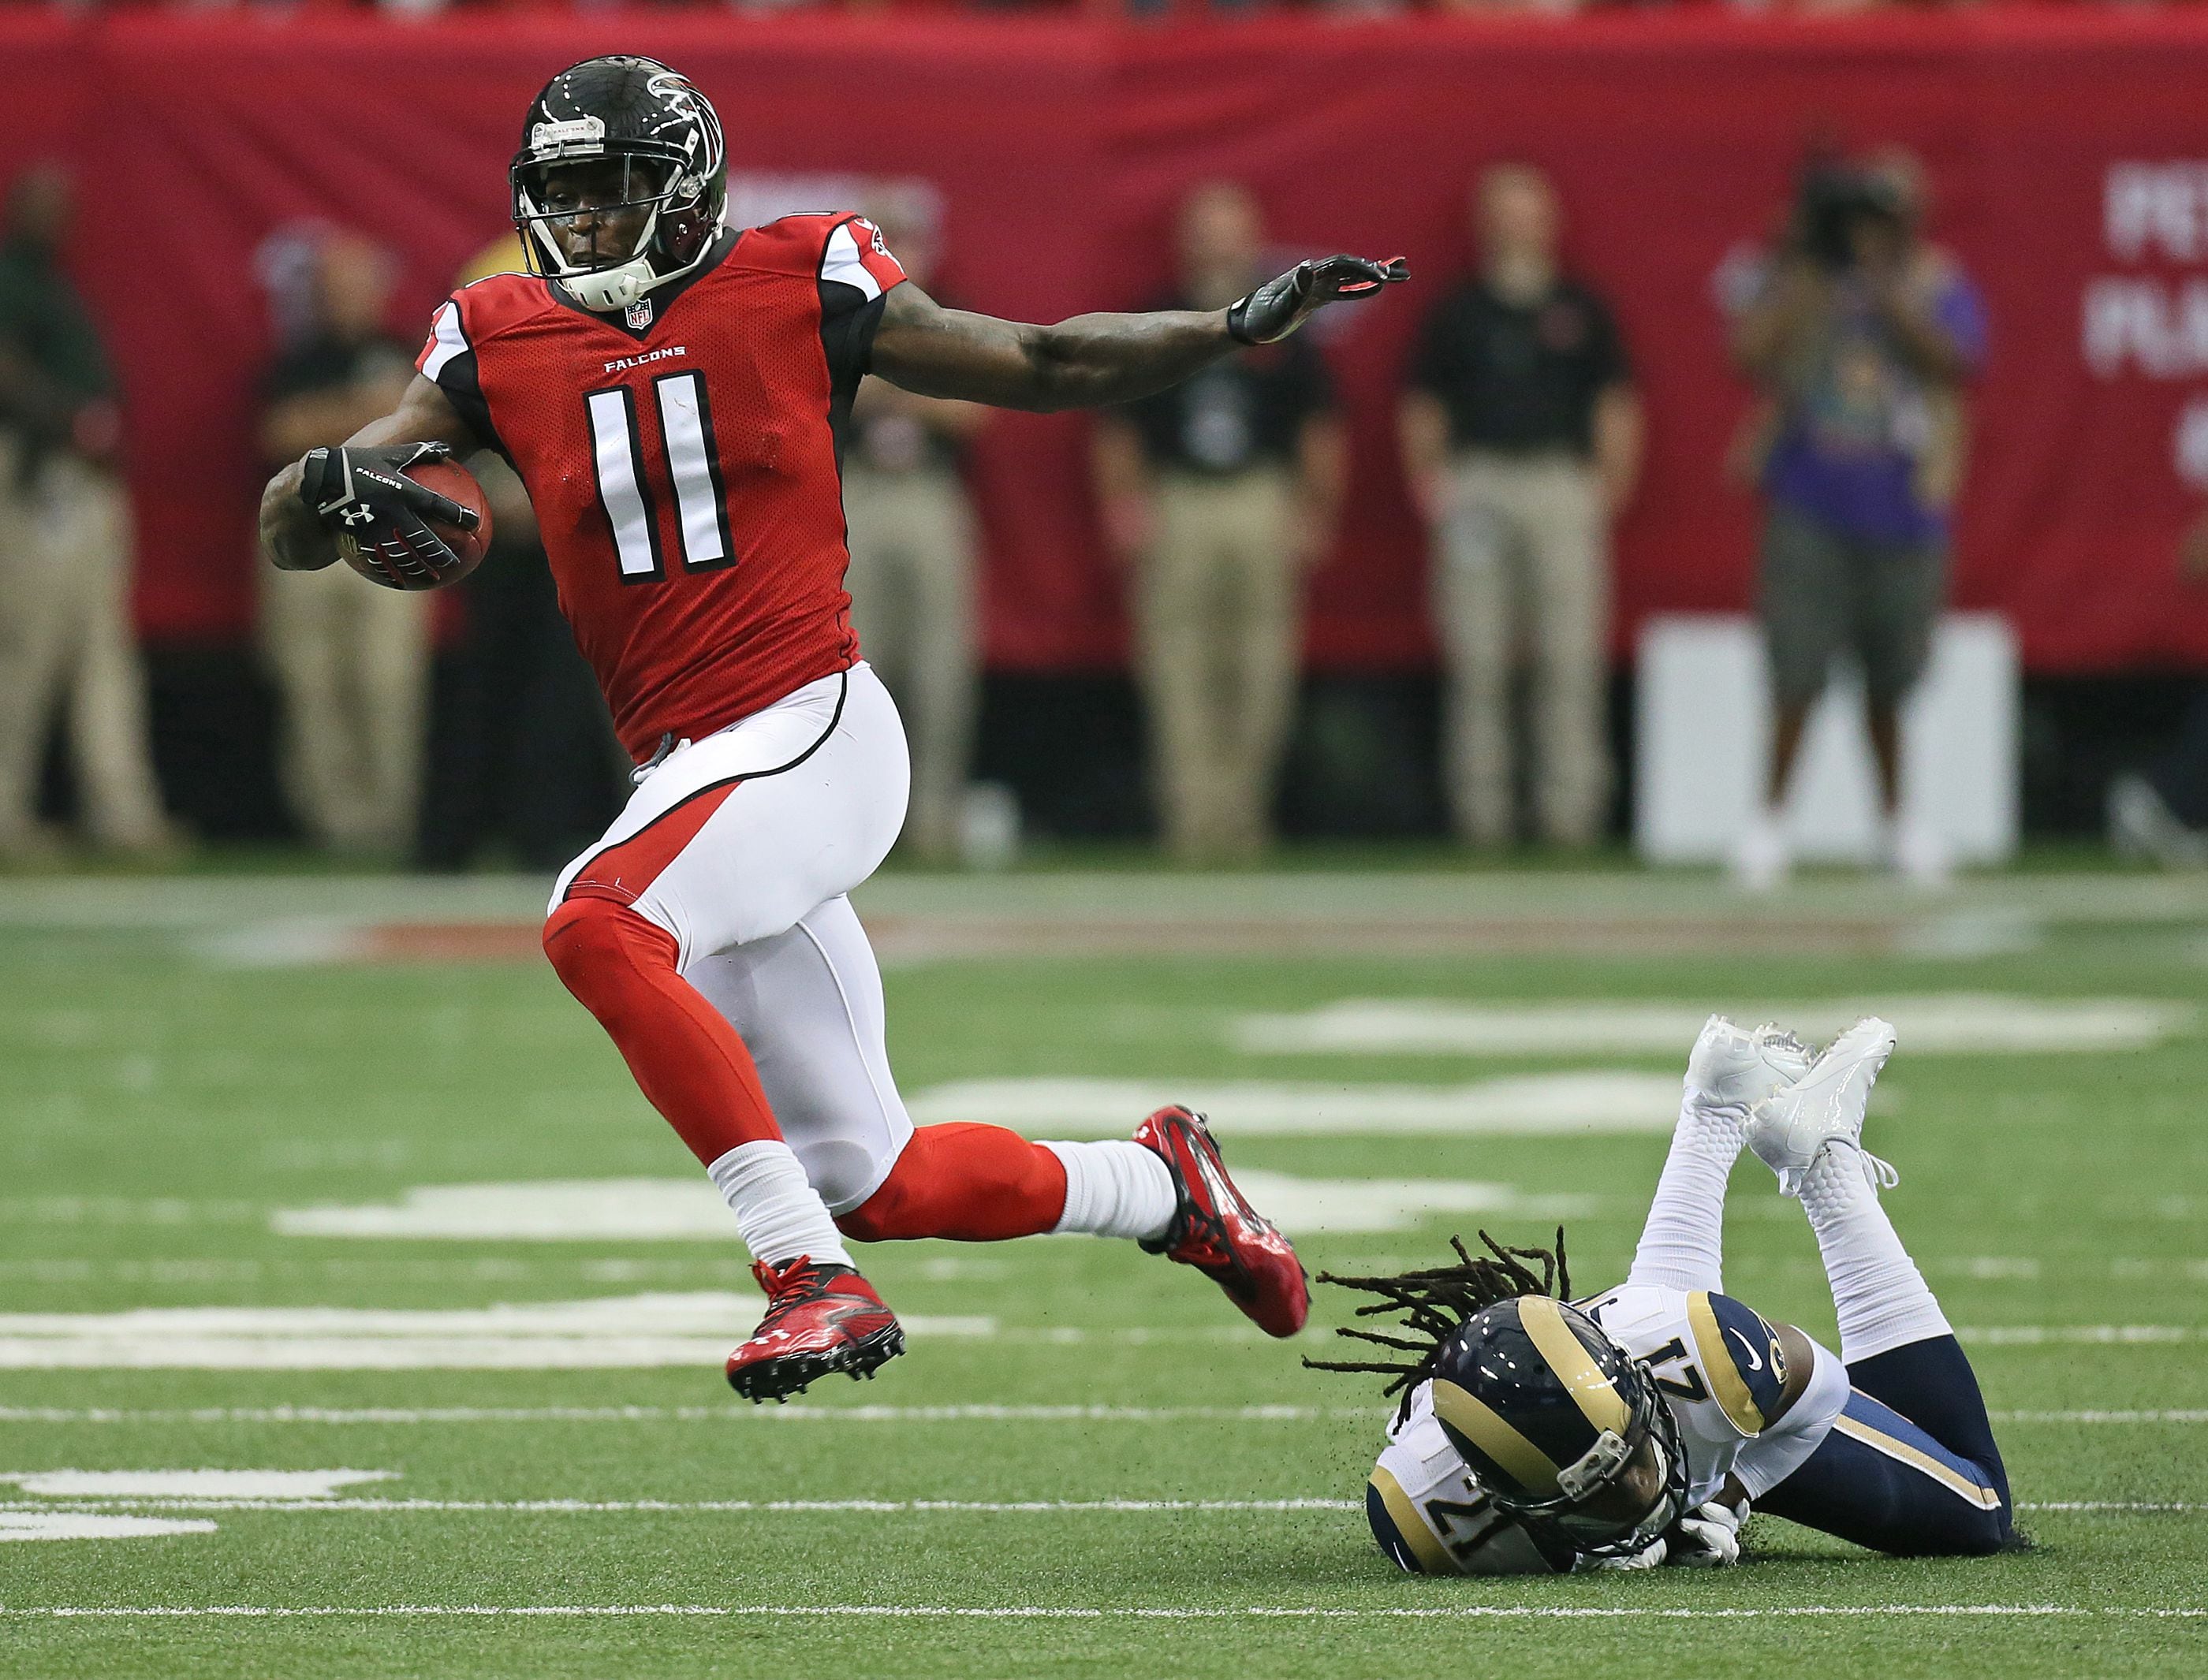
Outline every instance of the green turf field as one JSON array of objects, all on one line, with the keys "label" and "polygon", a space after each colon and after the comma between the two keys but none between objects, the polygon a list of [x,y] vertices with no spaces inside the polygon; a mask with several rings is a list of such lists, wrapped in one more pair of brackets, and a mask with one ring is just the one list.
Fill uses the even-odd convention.
[{"label": "green turf field", "polygon": [[[1868,1137],[1904,1174],[1887,1204],[1966,1341],[1995,1411],[2033,1551],[1990,1562],[1886,1562],[1768,1518],[1751,1525],[1752,1565],[1728,1573],[1491,1582],[1401,1578],[1371,1547],[1356,1504],[1381,1427],[1375,1395],[1253,1335],[1208,1283],[1125,1247],[1079,1239],[873,1250],[867,1269],[915,1326],[910,1353],[866,1386],[838,1382],[783,1410],[736,1407],[717,1367],[757,1301],[736,1245],[609,1046],[531,949],[537,884],[276,878],[0,882],[0,1674],[13,1676],[985,1676],[2187,1675],[2208,1671],[2208,887],[2144,876],[2015,876],[1919,908],[1875,884],[1815,881],[1774,906],[1743,910],[1707,882],[1599,874],[1192,877],[1132,872],[955,882],[891,876],[861,900],[888,954],[892,1053],[924,1119],[1035,1108],[1094,1136],[1150,1086],[1211,1092],[1228,1156],[1302,1211],[1312,1269],[1424,1262],[1455,1229],[1533,1241],[1566,1214],[1582,1288],[1620,1275],[1654,1178],[1688,1040],[1665,1013],[1794,1001],[1821,1019],[1888,999],[1902,1033]],[[1805,1223],[1751,1157],[1735,1175],[1727,1288],[1830,1340],[1832,1306]],[[249,1482],[117,1480],[113,1472],[353,1472]],[[1590,1005],[1545,1026],[1526,1005]],[[1984,1049],[2008,1022],[2027,1047]]]}]

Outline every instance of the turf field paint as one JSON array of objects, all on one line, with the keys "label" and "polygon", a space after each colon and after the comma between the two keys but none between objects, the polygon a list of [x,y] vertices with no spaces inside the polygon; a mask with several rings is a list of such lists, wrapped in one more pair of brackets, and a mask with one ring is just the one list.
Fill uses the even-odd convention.
[{"label": "turf field paint", "polygon": [[0,1474],[0,1482],[15,1482],[24,1493],[60,1499],[95,1500],[146,1498],[194,1501],[216,1499],[282,1500],[329,1499],[341,1488],[395,1479],[396,1473],[386,1470],[250,1470],[201,1468],[196,1469],[100,1471],[70,1469]]},{"label": "turf field paint", "polygon": [[1304,1013],[1246,1014],[1232,1022],[1228,1042],[1245,1054],[1582,1056],[1609,1052],[1672,1055],[1695,1036],[1709,1012],[1725,1013],[1743,1022],[1776,1020],[1816,1041],[1828,1038],[1863,1015],[1876,1013],[1894,1022],[1907,1055],[2122,1051],[2149,1049],[2196,1028],[2199,1012],[2189,1003],[2141,999],[2055,999],[1957,992],[1858,999],[1764,1002],[1719,997],[1687,1002],[1571,1001],[1498,1006],[1436,999],[1347,999]]},{"label": "turf field paint", "polygon": [[38,1511],[0,1511],[0,1542],[49,1540],[135,1539],[215,1533],[219,1526],[211,1521],[168,1519],[122,1515]]},{"label": "turf field paint", "polygon": [[1110,1137],[1127,1132],[1127,1118],[1177,1101],[1204,1113],[1222,1138],[1305,1135],[1526,1136],[1668,1133],[1677,1119],[1680,1086],[1677,1076],[1621,1071],[1593,1071],[1502,1078],[1457,1085],[1261,1081],[1225,1083],[1072,1078],[1005,1078],[965,1080],[924,1090],[908,1104],[916,1124],[972,1121],[1008,1126],[1035,1137]]},{"label": "turf field paint", "polygon": [[1071,1620],[1222,1620],[1282,1618],[1325,1620],[1745,1620],[1825,1617],[1895,1617],[2037,1618],[2080,1617],[2198,1619],[2208,1617],[2208,1608],[2036,1605],[1891,1605],[1683,1608],[1623,1606],[1486,1605],[1344,1607],[1257,1605],[1241,1607],[1118,1606],[971,1606],[882,1605],[717,1606],[689,1605],[591,1605],[155,1606],[18,1606],[0,1608],[0,1619],[538,1617],[702,1617],[759,1618],[865,1617]]},{"label": "turf field paint", "polygon": [[[274,1229],[289,1236],[378,1239],[549,1241],[729,1241],[734,1228],[726,1207],[709,1181],[700,1179],[581,1180],[423,1186],[409,1190],[395,1203],[280,1209],[272,1216]],[[1246,1169],[1236,1179],[1257,1205],[1292,1235],[1337,1231],[1382,1233],[1414,1229],[1430,1214],[1527,1214],[1547,1217],[1582,1211],[1584,1199],[1526,1196],[1509,1184],[1466,1181],[1411,1179],[1313,1179]],[[1123,1101],[1116,1109],[1120,1120],[1143,1109]]]},{"label": "turf field paint", "polygon": [[[675,1501],[655,1499],[602,1500],[558,1498],[492,1500],[352,1498],[315,1499],[229,1498],[79,1498],[50,1507],[0,1506],[0,1513],[52,1509],[89,1513],[116,1510],[424,1515],[819,1515],[862,1514],[870,1516],[1011,1515],[1041,1516],[1345,1513],[1364,1510],[1364,1500],[1311,1496],[1283,1498],[1017,1500],[807,1498]],[[2019,1503],[2021,1512],[2087,1514],[2189,1515],[2208,1512],[2208,1504],[2181,1501],[2058,1501]]]}]

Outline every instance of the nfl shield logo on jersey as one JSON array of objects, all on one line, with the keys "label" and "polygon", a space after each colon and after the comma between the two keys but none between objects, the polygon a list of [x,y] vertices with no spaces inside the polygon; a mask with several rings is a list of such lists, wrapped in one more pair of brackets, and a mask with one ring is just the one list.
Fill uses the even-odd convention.
[{"label": "nfl shield logo on jersey", "polygon": [[654,313],[652,302],[647,297],[627,305],[625,311],[625,322],[631,331],[641,331],[651,326]]}]

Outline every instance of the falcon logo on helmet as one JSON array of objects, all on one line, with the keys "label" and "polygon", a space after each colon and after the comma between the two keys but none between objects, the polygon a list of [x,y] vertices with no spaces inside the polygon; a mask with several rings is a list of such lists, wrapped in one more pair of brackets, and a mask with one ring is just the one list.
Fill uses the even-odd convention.
[{"label": "falcon logo on helmet", "polygon": [[[693,272],[706,260],[726,209],[726,162],[723,126],[711,102],[686,77],[655,59],[616,55],[583,61],[555,76],[531,103],[512,168],[513,214],[533,272],[554,280],[586,309],[605,313],[629,310],[655,288]],[[556,207],[547,191],[561,170],[609,162],[620,164],[620,186],[615,200],[579,210]],[[641,212],[640,226],[625,248],[599,250],[596,228],[622,212]],[[578,255],[559,236],[588,213],[593,219],[590,248]]]},{"label": "falcon logo on helmet", "polygon": [[1530,1294],[1496,1302],[1468,1318],[1437,1347],[1431,1363],[1435,1418],[1500,1508],[1539,1534],[1593,1557],[1641,1551],[1668,1527],[1683,1508],[1689,1473],[1675,1421],[1647,1369],[1616,1345],[1589,1315],[1556,1298]]}]

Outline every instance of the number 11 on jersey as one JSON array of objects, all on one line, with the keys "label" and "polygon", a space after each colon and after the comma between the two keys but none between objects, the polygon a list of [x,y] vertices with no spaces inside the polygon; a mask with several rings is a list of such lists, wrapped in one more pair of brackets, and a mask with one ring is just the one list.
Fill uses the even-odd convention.
[{"label": "number 11 on jersey", "polygon": [[[729,565],[735,559],[709,403],[702,374],[689,372],[661,376],[652,381],[661,442],[675,499],[681,568],[686,572],[708,571]],[[635,388],[623,385],[590,392],[585,400],[600,499],[611,527],[623,583],[660,581],[667,576],[657,508],[650,493]]]}]

